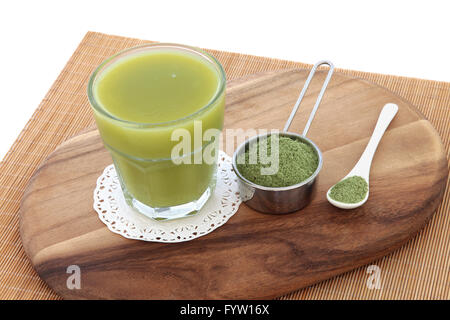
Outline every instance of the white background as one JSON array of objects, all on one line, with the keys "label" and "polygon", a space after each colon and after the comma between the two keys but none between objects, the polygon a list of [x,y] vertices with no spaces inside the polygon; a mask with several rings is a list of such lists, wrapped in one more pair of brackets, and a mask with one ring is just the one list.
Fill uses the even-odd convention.
[{"label": "white background", "polygon": [[321,59],[331,59],[337,67],[445,81],[450,80],[450,1],[399,1],[393,0],[361,1],[285,1],[281,0],[265,1],[228,0],[142,1],[124,0],[120,1],[72,0],[46,1],[2,0],[0,4],[0,32],[2,43],[0,62],[0,160],[4,156],[44,96],[87,31],[94,31],[158,41],[182,43],[201,47],[245,53],[311,63]]}]

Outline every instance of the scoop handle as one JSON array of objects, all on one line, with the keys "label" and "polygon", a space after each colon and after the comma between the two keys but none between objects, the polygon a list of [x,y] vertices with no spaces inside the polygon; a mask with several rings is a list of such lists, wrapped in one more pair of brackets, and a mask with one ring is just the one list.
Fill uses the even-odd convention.
[{"label": "scoop handle", "polygon": [[393,103],[387,103],[383,108],[380,114],[374,130],[370,139],[361,157],[355,166],[352,170],[347,176],[348,177],[356,175],[360,176],[366,179],[366,181],[369,181],[369,176],[372,160],[381,139],[392,120],[398,111],[398,106]]},{"label": "scoop handle", "polygon": [[334,66],[331,62],[326,60],[323,60],[316,63],[311,70],[306,81],[298,98],[284,127],[283,132],[287,132],[298,109],[300,104],[315,73],[318,67],[325,64],[329,66],[329,70],[326,77],[316,101],[303,132],[302,134],[305,138],[316,113],[329,82],[334,71]]}]

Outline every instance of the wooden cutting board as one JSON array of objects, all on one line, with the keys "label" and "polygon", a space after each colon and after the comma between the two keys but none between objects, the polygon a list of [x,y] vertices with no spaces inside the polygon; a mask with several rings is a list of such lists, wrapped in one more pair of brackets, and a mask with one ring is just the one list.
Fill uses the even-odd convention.
[{"label": "wooden cutting board", "polygon": [[[324,164],[317,183],[317,191],[311,204],[301,211],[288,215],[270,215],[257,213],[243,204],[226,225],[203,237],[187,242],[175,244],[151,243],[126,239],[109,231],[93,209],[93,191],[98,177],[112,161],[95,128],[69,140],[55,150],[35,173],[23,197],[21,208],[21,236],[26,251],[39,275],[64,298],[218,299],[272,298],[331,277],[365,264],[395,250],[418,232],[430,218],[442,199],[448,172],[446,157],[440,138],[432,126],[414,107],[391,92],[370,82],[334,73],[308,135],[323,152]],[[228,83],[225,128],[282,128],[308,74],[308,70],[290,70],[254,75]],[[365,148],[382,108],[388,102],[398,103],[399,111],[382,140],[374,159],[371,174],[370,198],[364,206],[351,211],[343,211],[332,206],[326,201],[326,191],[352,168]],[[301,132],[326,74],[320,70],[312,82],[290,130]],[[81,289],[69,290],[65,284],[69,275],[66,271],[69,265],[79,265],[81,272]]]}]

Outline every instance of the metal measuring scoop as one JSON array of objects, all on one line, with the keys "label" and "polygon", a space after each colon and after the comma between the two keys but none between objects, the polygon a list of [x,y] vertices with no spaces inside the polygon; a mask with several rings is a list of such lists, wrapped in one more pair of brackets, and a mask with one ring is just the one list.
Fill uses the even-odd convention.
[{"label": "metal measuring scoop", "polygon": [[[334,65],[328,61],[319,61],[314,65],[294,106],[282,132],[277,134],[281,136],[286,137],[306,143],[312,146],[318,157],[318,165],[314,173],[307,179],[297,184],[285,187],[269,187],[258,185],[248,180],[241,175],[237,167],[237,158],[246,151],[253,143],[257,143],[259,139],[263,139],[269,137],[272,133],[257,135],[247,140],[238,147],[234,153],[232,161],[233,168],[238,178],[238,182],[241,198],[248,206],[256,210],[264,213],[281,214],[293,212],[301,209],[310,203],[314,185],[317,177],[322,167],[323,161],[321,151],[306,135],[312,122],[334,70]],[[328,65],[330,68],[302,134],[287,132],[311,81],[317,69],[320,65]]]}]

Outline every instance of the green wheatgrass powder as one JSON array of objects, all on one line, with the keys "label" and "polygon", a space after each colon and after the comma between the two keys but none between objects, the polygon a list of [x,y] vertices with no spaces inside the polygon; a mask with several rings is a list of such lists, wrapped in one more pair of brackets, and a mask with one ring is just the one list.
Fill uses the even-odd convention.
[{"label": "green wheatgrass powder", "polygon": [[334,186],[331,190],[329,196],[333,199],[340,202],[347,203],[358,203],[364,199],[368,191],[368,185],[365,179],[359,176],[352,176],[341,181]]},{"label": "green wheatgrass powder", "polygon": [[[237,163],[237,167],[242,176],[254,183],[262,186],[271,187],[284,187],[297,184],[307,179],[314,173],[318,166],[318,156],[312,146],[304,142],[287,137],[279,136],[279,169],[275,174],[269,175],[261,174],[261,169],[270,167],[270,164],[262,164],[260,160],[259,149],[263,143],[267,143],[267,156],[272,155],[271,144],[271,135],[267,138],[260,139],[257,143],[253,143],[238,159]],[[250,164],[249,158],[251,153],[256,151],[253,149],[256,148],[257,160],[255,164]]]}]

